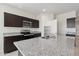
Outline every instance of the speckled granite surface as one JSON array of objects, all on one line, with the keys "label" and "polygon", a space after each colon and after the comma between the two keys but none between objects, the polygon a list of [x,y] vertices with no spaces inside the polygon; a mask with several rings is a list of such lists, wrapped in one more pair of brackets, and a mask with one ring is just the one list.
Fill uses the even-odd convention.
[{"label": "speckled granite surface", "polygon": [[27,40],[20,41],[18,42],[14,42],[15,45],[21,53],[22,55],[27,56],[72,56],[75,54],[74,51],[75,46],[74,48],[74,42],[75,38],[73,37],[59,36],[58,35],[57,39],[50,38],[48,39],[44,39],[40,37],[35,38]]}]

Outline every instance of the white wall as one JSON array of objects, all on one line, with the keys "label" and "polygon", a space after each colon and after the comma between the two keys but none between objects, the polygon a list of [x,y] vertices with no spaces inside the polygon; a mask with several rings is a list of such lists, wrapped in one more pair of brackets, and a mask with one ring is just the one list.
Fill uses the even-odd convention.
[{"label": "white wall", "polygon": [[58,34],[66,34],[67,23],[66,20],[67,18],[76,17],[76,11],[71,11],[71,12],[60,14],[56,16],[57,18],[57,22],[58,26],[57,24],[58,28],[57,26],[58,31],[57,29]]},{"label": "white wall", "polygon": [[[19,27],[20,28],[16,27],[4,27],[4,12],[6,12],[18,15],[27,17],[36,19],[35,15],[31,13],[28,11],[27,12],[17,8],[6,5],[0,4],[0,54],[2,54],[3,50],[3,39],[4,41],[3,37],[3,33],[8,33],[15,32],[19,32],[24,29],[28,29],[27,28],[23,28]],[[40,29],[31,28],[32,31],[38,31]]]},{"label": "white wall", "polygon": [[2,17],[3,14],[1,9],[0,11],[0,55],[3,55],[2,51],[3,53],[3,15]]},{"label": "white wall", "polygon": [[54,15],[50,13],[43,13],[39,15],[38,16],[38,17],[40,21],[40,30],[42,35],[40,36],[44,37],[44,26],[50,26],[51,21],[54,20]]},{"label": "white wall", "polygon": [[55,20],[50,21],[50,25],[51,29],[50,33],[57,34],[57,19],[53,19]]}]

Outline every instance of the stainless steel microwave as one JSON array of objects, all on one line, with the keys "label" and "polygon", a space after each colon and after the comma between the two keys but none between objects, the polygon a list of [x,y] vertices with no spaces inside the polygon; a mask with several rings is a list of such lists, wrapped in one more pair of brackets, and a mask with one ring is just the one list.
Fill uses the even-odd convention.
[{"label": "stainless steel microwave", "polygon": [[27,28],[31,28],[32,22],[28,21],[23,21],[23,27]]}]

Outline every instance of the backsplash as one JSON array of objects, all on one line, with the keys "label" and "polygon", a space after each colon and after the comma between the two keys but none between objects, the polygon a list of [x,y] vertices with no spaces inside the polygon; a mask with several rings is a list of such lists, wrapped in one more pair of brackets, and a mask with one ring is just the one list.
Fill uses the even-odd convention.
[{"label": "backsplash", "polygon": [[76,28],[67,28],[66,31],[67,34],[76,34]]},{"label": "backsplash", "polygon": [[3,29],[4,33],[12,33],[17,32],[21,32],[21,30],[26,30],[35,31],[39,31],[39,28],[27,28],[17,27],[19,28],[15,27],[4,27],[4,31]]}]

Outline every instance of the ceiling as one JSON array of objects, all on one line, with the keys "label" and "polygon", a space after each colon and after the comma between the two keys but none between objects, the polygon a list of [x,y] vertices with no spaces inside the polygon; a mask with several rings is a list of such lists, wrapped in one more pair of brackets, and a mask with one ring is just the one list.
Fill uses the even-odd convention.
[{"label": "ceiling", "polygon": [[45,13],[46,12],[52,13],[57,15],[58,14],[59,14],[71,11],[75,10],[79,10],[79,3],[6,3],[11,6],[12,6],[23,9],[24,10],[29,11],[37,15],[38,14],[42,13],[43,11],[41,10],[46,9]]}]

